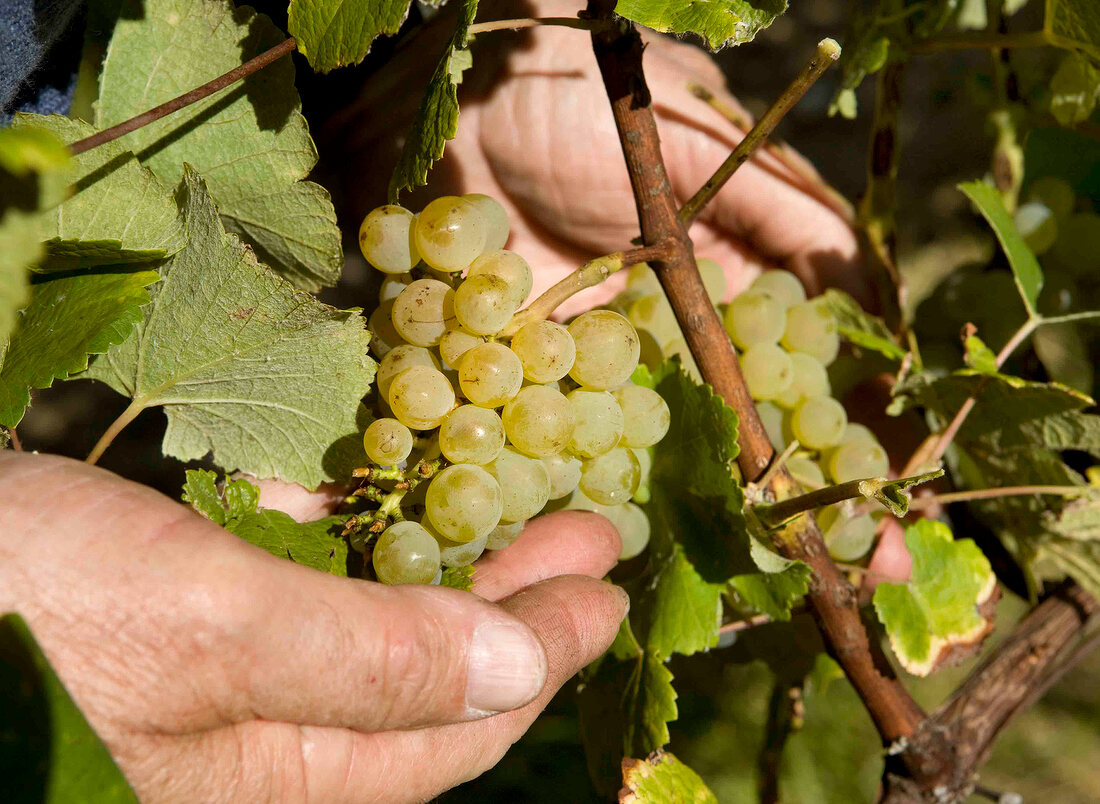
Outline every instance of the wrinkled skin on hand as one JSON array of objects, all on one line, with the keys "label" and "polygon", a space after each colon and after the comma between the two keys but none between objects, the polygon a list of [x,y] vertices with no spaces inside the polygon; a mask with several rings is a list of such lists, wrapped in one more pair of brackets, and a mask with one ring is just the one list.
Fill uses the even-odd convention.
[{"label": "wrinkled skin on hand", "polygon": [[[535,295],[594,256],[628,248],[638,233],[638,218],[615,126],[586,32],[543,26],[515,33],[483,33],[474,44],[474,64],[461,83],[459,131],[429,176],[429,187],[402,197],[402,203],[416,210],[433,197],[447,193],[482,192],[503,202],[514,227],[508,247],[524,256],[535,271]],[[771,156],[762,153],[740,169],[690,229],[697,254],[715,259],[726,268],[731,294],[744,288],[764,266],[794,270],[814,295],[827,285],[842,287],[862,300],[870,300],[853,230],[839,216],[802,190],[792,172]],[[435,61],[423,55],[439,52],[454,23],[443,18],[402,51],[365,87],[354,103],[327,124],[320,134],[322,153],[335,154],[334,190],[349,220],[356,224],[372,207],[385,203],[388,178]],[[663,154],[672,188],[681,203],[692,195],[725,159],[744,133],[686,89],[694,81],[714,90],[725,104],[741,110],[713,61],[700,48],[645,32],[644,64],[658,119]],[[583,5],[563,0],[539,0],[535,3],[482,3],[477,20],[574,15]],[[559,313],[569,315],[606,301],[623,287],[621,274],[571,300]]]},{"label": "wrinkled skin on hand", "polygon": [[[474,595],[438,587],[396,587],[325,575],[252,547],[175,501],[97,468],[54,456],[0,452],[0,611],[22,613],[64,684],[108,747],[143,802],[316,802],[423,801],[488,769],[519,738],[561,685],[609,645],[626,611],[625,593],[599,579],[616,563],[619,538],[604,518],[566,511],[533,523],[515,544],[478,562]],[[530,691],[513,711],[488,717],[471,710],[475,633],[486,624],[517,634],[534,649]],[[266,483],[264,505],[280,506],[280,487]],[[499,687],[500,672],[490,667],[481,676]]]}]

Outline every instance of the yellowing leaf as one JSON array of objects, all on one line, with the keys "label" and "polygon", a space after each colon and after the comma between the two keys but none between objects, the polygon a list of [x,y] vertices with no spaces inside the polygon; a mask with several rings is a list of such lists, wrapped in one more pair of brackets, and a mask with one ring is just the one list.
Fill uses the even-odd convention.
[{"label": "yellowing leaf", "polygon": [[695,772],[669,752],[658,750],[643,760],[626,758],[622,763],[623,786],[618,798],[620,804],[717,804],[718,799]]},{"label": "yellowing leaf", "polygon": [[906,529],[905,545],[913,558],[912,577],[907,584],[881,584],[876,588],[873,600],[875,609],[886,630],[892,648],[904,667],[911,673],[924,677],[936,669],[954,647],[979,642],[992,628],[992,623],[979,611],[979,607],[990,599],[996,590],[996,579],[986,558],[971,539],[954,540],[950,529],[941,522],[925,519]]},{"label": "yellowing leaf", "polygon": [[374,363],[367,355],[369,336],[361,316],[324,305],[259,264],[251,251],[223,230],[214,205],[201,179],[188,168],[179,192],[191,243],[162,267],[163,280],[153,288],[153,299],[131,337],[96,360],[86,374],[133,398],[132,411],[163,405],[169,421],[162,451],[182,460],[199,459],[209,452],[225,471],[240,470],[261,478],[276,477],[314,488],[322,481],[343,478],[361,453],[357,415],[374,375]]}]

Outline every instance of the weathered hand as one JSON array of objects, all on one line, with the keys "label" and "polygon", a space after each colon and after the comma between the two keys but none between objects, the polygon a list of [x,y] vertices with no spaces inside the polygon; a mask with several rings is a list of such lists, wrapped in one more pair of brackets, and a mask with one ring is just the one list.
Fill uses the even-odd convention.
[{"label": "weathered hand", "polygon": [[[571,29],[544,27],[516,33],[487,33],[474,46],[474,67],[463,76],[459,132],[430,176],[430,186],[407,200],[414,209],[430,198],[449,192],[483,192],[504,202],[514,225],[509,247],[524,256],[535,271],[535,294],[594,256],[628,247],[639,230],[635,206],[609,105],[586,33]],[[856,238],[846,221],[798,186],[792,171],[765,153],[742,167],[690,230],[698,256],[712,257],[726,268],[731,292],[744,288],[764,265],[794,270],[814,294],[824,285],[840,286],[864,300],[871,297],[859,265]],[[434,62],[424,54],[439,52],[454,23],[445,19],[431,26],[365,85],[359,98],[330,122],[321,133],[322,149],[334,163],[332,177],[349,218],[356,221],[384,200],[389,176]],[[682,202],[695,193],[744,134],[708,105],[689,94],[688,83],[698,82],[718,93],[727,105],[740,108],[724,88],[724,77],[701,49],[654,34],[646,34],[645,69],[657,111],[664,158],[674,192]],[[481,3],[478,20],[574,15],[584,5],[576,0],[538,0],[532,3]],[[578,295],[560,310],[566,315],[605,301],[621,287],[622,277],[614,277],[603,286]]]},{"label": "weathered hand", "polygon": [[63,681],[144,801],[413,801],[426,799],[491,767],[525,730],[561,685],[609,645],[626,610],[625,593],[600,580],[618,556],[619,540],[605,519],[575,511],[535,521],[514,545],[479,562],[475,596],[439,587],[395,587],[328,576],[267,554],[150,489],[65,458],[0,452],[0,610],[22,613]]}]

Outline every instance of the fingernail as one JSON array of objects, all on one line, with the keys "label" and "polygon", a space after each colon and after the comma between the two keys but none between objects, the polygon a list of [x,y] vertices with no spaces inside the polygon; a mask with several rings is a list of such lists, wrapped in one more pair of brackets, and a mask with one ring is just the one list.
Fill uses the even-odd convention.
[{"label": "fingernail", "polygon": [[467,706],[476,713],[489,714],[515,709],[531,701],[543,688],[547,674],[546,659],[542,646],[530,631],[520,626],[498,622],[487,622],[478,626],[473,635],[469,656],[466,695]]}]

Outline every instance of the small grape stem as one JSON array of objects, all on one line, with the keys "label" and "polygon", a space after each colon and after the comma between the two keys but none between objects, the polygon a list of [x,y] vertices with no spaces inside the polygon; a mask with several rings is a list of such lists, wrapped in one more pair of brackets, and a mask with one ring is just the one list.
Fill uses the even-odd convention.
[{"label": "small grape stem", "polygon": [[754,628],[771,623],[773,620],[767,615],[761,614],[748,618],[723,624],[719,629],[720,634],[734,633]]},{"label": "small grape stem", "polygon": [[290,37],[230,71],[192,90],[118,124],[69,145],[70,153],[77,155],[117,139],[197,102],[241,80],[293,52],[297,46],[296,39]]},{"label": "small grape stem", "polygon": [[1077,497],[1100,493],[1097,488],[1089,486],[1054,486],[1035,485],[1031,486],[1015,486],[953,492],[927,496],[914,499],[910,502],[909,510],[922,510],[952,503],[1001,498],[1011,496],[1044,495],[1067,497]]},{"label": "small grape stem", "polygon": [[385,480],[399,481],[405,479],[405,471],[395,467],[386,468],[375,466],[369,466],[352,469],[352,478],[361,478],[370,482]]},{"label": "small grape stem", "polygon": [[854,480],[839,484],[828,486],[797,496],[788,498],[772,504],[755,506],[755,510],[762,523],[767,527],[773,528],[804,512],[852,499],[870,497],[873,493],[871,486],[880,487],[890,482],[881,477]]},{"label": "small grape stem", "polygon": [[573,17],[545,17],[543,18],[524,18],[489,21],[471,24],[467,30],[469,35],[498,31],[513,30],[544,26],[562,27],[592,31],[606,27],[607,23],[603,21]]},{"label": "small grape stem", "polygon": [[799,441],[795,439],[774,459],[765,472],[758,480],[748,485],[758,488],[763,488],[767,486],[776,472],[785,466],[787,461],[801,446]]},{"label": "small grape stem", "polygon": [[560,305],[577,293],[600,284],[616,272],[647,261],[667,257],[670,249],[666,243],[659,244],[608,254],[591,260],[548,289],[524,309],[516,313],[506,327],[499,333],[499,337],[510,337],[526,324],[547,319]]},{"label": "small grape stem", "polygon": [[17,452],[23,452],[24,449],[15,427],[7,428],[13,450]]},{"label": "small grape stem", "polygon": [[[853,205],[842,195],[827,183],[787,144],[776,140],[769,140],[759,146],[783,165],[789,173],[763,167],[779,179],[809,195],[831,210],[851,227],[855,225],[855,211]],[[707,104],[739,129],[747,133],[752,127],[751,120],[719,99],[710,89],[692,81],[687,87],[690,93]]]},{"label": "small grape stem", "polygon": [[138,400],[133,400],[130,404],[111,424],[97,442],[85,460],[88,465],[95,465],[104,452],[123,429],[133,421],[145,408],[145,404]]},{"label": "small grape stem", "polygon": [[814,55],[799,74],[747,133],[717,170],[689,200],[679,209],[678,218],[685,226],[689,225],[701,211],[716,195],[742,164],[744,164],[772,133],[777,125],[792,107],[796,104],[832,63],[840,57],[841,48],[834,40],[826,38],[819,43]]}]

